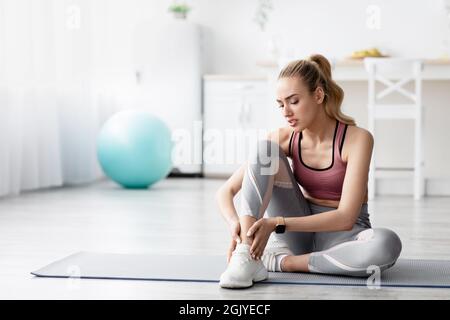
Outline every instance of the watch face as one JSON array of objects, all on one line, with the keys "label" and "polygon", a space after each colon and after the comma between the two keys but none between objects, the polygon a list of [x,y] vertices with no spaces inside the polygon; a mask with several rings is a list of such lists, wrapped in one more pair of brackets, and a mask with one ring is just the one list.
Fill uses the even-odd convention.
[{"label": "watch face", "polygon": [[277,225],[275,231],[277,233],[284,233],[285,231],[286,226],[284,225]]}]

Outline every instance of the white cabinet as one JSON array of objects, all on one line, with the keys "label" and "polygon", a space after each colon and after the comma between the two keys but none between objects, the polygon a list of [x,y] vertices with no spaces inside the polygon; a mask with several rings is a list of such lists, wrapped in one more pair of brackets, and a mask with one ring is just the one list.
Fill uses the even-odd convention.
[{"label": "white cabinet", "polygon": [[202,63],[201,40],[201,27],[186,20],[174,19],[161,24],[156,25],[154,21],[137,24],[134,45],[134,60],[138,84],[138,93],[137,106],[148,110],[162,119],[171,128],[174,147],[172,155],[173,165],[172,173],[191,174],[201,174],[201,122],[202,118],[201,106]]},{"label": "white cabinet", "polygon": [[203,83],[204,128],[203,133],[203,174],[208,175],[230,175],[247,159],[252,148],[256,146],[257,140],[266,137],[268,132],[268,82],[265,78],[248,80],[238,79],[221,79],[205,77]]}]

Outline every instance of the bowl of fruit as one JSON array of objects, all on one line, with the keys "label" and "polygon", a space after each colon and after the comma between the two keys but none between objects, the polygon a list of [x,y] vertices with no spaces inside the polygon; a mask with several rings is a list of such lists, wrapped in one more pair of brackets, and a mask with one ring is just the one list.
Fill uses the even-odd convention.
[{"label": "bowl of fruit", "polygon": [[352,59],[363,59],[367,57],[388,57],[388,56],[381,53],[379,49],[375,48],[369,48],[369,49],[354,51],[352,53],[350,57]]}]

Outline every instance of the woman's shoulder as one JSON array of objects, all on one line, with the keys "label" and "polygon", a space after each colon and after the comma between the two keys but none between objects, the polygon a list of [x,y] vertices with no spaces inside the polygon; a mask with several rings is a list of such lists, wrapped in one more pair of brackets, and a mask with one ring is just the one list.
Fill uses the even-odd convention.
[{"label": "woman's shoulder", "polygon": [[358,146],[360,141],[364,143],[368,143],[373,144],[373,137],[371,133],[366,129],[359,127],[355,125],[348,125],[345,137],[342,153],[344,161],[347,161],[349,152],[352,152],[352,147]]},{"label": "woman's shoulder", "polygon": [[355,125],[348,125],[346,135],[347,138],[345,139],[351,139],[355,140],[364,139],[373,140],[373,137],[371,133],[366,129],[359,127]]}]

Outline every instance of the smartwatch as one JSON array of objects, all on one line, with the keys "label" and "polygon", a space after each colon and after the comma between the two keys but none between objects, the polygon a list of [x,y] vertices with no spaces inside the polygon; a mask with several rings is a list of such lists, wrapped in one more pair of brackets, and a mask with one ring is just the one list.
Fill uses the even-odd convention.
[{"label": "smartwatch", "polygon": [[277,217],[277,221],[275,229],[275,233],[279,234],[284,233],[286,229],[286,226],[284,218],[285,217],[279,216]]}]

